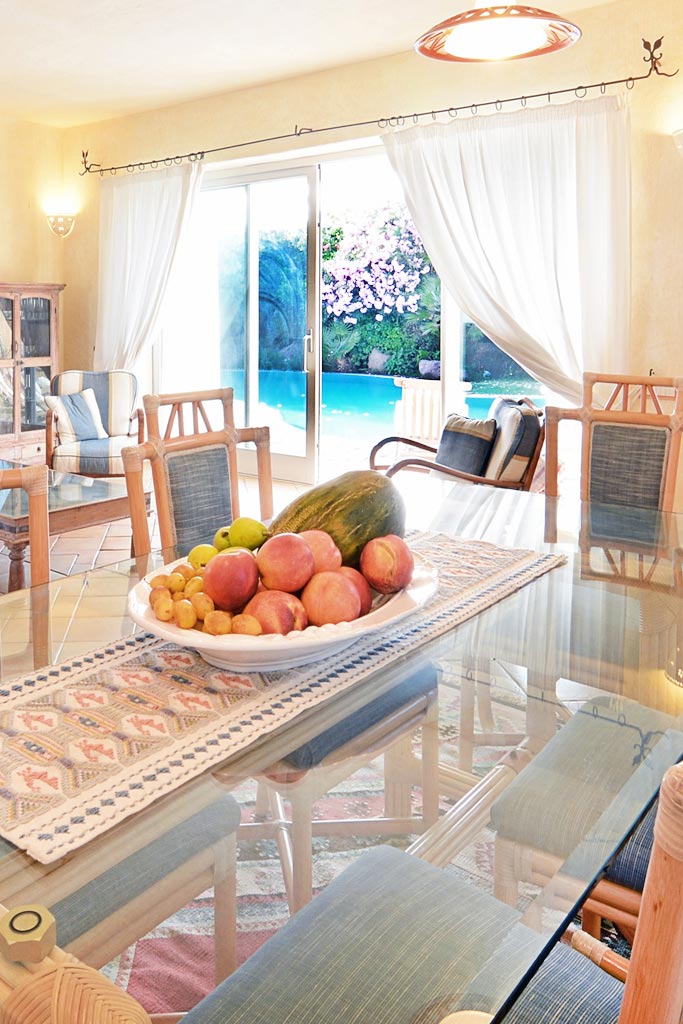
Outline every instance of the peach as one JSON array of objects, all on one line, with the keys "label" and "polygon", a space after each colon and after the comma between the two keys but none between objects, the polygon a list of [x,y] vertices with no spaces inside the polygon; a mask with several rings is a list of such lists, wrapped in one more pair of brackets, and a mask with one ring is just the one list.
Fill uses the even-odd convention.
[{"label": "peach", "polygon": [[266,590],[257,592],[247,604],[243,610],[244,616],[253,616],[260,623],[263,634],[286,634],[292,631],[304,629],[308,624],[307,616],[302,602],[294,595],[288,592],[276,590]]},{"label": "peach", "polygon": [[314,572],[339,570],[342,564],[342,556],[340,550],[331,536],[324,531],[315,529],[300,531],[299,536],[306,540],[314,555]]},{"label": "peach", "polygon": [[362,549],[360,561],[360,570],[372,588],[383,594],[394,593],[404,588],[411,581],[414,568],[414,561],[412,553],[403,539],[393,534],[372,539]]},{"label": "peach", "polygon": [[216,609],[231,612],[242,608],[257,590],[259,579],[256,558],[250,550],[242,548],[228,548],[212,557],[207,564],[203,574],[204,591],[214,602]]},{"label": "peach", "polygon": [[324,571],[313,575],[301,594],[301,601],[307,613],[309,622],[314,625],[319,626],[330,623],[334,624],[344,621],[352,621],[359,617],[361,600],[357,589],[351,579],[340,571]]},{"label": "peach", "polygon": [[293,593],[300,590],[314,574],[314,557],[310,547],[300,535],[293,533],[282,533],[269,538],[259,549],[256,556],[257,565],[264,587],[268,589]]},{"label": "peach", "polygon": [[357,570],[349,566],[342,566],[338,571],[351,580],[358,592],[361,604],[360,609],[360,617],[366,614],[371,610],[373,598],[370,586],[364,576]]}]

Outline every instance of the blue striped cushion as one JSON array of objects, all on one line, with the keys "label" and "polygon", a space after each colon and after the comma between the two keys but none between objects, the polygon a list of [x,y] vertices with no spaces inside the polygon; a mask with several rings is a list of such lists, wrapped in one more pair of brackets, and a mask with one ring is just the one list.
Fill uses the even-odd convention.
[{"label": "blue striped cushion", "polygon": [[600,697],[585,704],[504,791],[491,808],[491,825],[501,836],[548,852],[565,859],[585,837],[631,776],[641,742],[652,749],[671,726],[670,716],[615,697]]},{"label": "blue striped cushion", "polygon": [[231,523],[233,518],[230,484],[230,470],[227,449],[221,445],[186,451],[165,453],[176,538],[176,546],[183,556],[199,543],[212,543],[217,530]]},{"label": "blue striped cushion", "polygon": [[77,442],[58,446],[53,453],[52,467],[55,471],[96,476],[108,476],[123,475],[123,465],[120,453],[123,447],[129,446],[134,442],[130,437],[125,436]]},{"label": "blue striped cushion", "polygon": [[436,688],[438,679],[436,668],[431,663],[417,671],[413,671],[410,676],[384,694],[295,750],[284,759],[298,769],[308,769],[319,763],[337,749],[400,708],[414,698]]},{"label": "blue striped cushion", "polygon": [[504,1016],[505,1024],[617,1024],[624,988],[622,983],[611,977],[585,957],[566,946],[557,945],[524,990],[514,1005]]},{"label": "blue striped cushion", "polygon": [[481,475],[488,460],[496,430],[496,424],[494,419],[481,420],[471,419],[453,413],[448,419],[443,430],[436,456],[436,462],[456,470],[476,475]]},{"label": "blue striped cushion", "polygon": [[665,461],[668,453],[669,433],[666,429],[646,426],[594,423],[591,432],[589,499],[593,502],[651,508],[658,508],[661,504]]},{"label": "blue striped cushion", "polygon": [[53,395],[71,394],[89,388],[93,389],[104,426],[109,436],[128,435],[130,428],[130,417],[135,406],[137,391],[137,380],[133,374],[125,370],[102,371],[80,371],[70,370],[56,375],[51,382],[51,391]]},{"label": "blue striped cushion", "polygon": [[183,1018],[183,1024],[254,1024],[262,1021],[271,1024],[356,1024],[412,1022],[429,1006],[461,992],[498,942],[501,932],[513,927],[519,914],[455,875],[393,848],[380,847],[363,854],[270,939],[233,974]]},{"label": "blue striped cushion", "polygon": [[606,877],[610,880],[638,892],[642,892],[654,841],[654,822],[658,804],[656,800],[643,820],[630,837],[620,852],[606,871]]},{"label": "blue striped cushion", "polygon": [[[199,852],[236,831],[240,821],[240,807],[231,795],[225,794],[189,818],[170,829],[151,842],[76,891],[50,906],[58,927],[58,944],[66,946]],[[0,860],[15,855],[17,848],[7,840],[0,837]]]},{"label": "blue striped cushion", "polygon": [[521,481],[536,447],[541,429],[541,424],[537,413],[525,403],[505,398],[497,398],[492,404],[488,414],[496,420],[497,428],[495,441],[486,470],[486,478],[517,482]]}]

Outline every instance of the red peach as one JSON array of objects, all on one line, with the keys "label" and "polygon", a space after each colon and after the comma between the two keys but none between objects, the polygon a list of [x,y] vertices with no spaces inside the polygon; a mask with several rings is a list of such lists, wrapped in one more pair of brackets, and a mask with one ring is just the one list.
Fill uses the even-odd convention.
[{"label": "red peach", "polygon": [[342,564],[342,554],[332,537],[326,531],[312,529],[302,531],[298,534],[309,544],[314,557],[314,572],[339,570]]},{"label": "red peach", "polygon": [[260,624],[264,634],[286,634],[292,631],[305,629],[308,624],[307,616],[302,602],[294,595],[287,592],[275,590],[264,590],[256,593],[244,608],[243,614],[255,617]]},{"label": "red peach", "polygon": [[414,563],[413,555],[404,540],[396,535],[391,534],[370,540],[362,549],[360,561],[360,571],[373,588],[383,594],[396,592],[406,587],[412,578]]},{"label": "red peach", "polygon": [[203,576],[204,593],[212,599],[217,609],[231,611],[241,608],[255,593],[259,582],[257,562],[253,553],[245,548],[229,548],[213,556],[207,564]]},{"label": "red peach", "polygon": [[314,557],[310,547],[302,537],[294,533],[282,533],[269,538],[259,549],[256,556],[258,570],[265,588],[293,593],[300,590],[314,574]]},{"label": "red peach", "polygon": [[373,599],[371,589],[365,577],[357,570],[349,566],[342,566],[339,571],[350,579],[356,588],[358,592],[361,603],[360,612],[360,616],[367,614],[371,609]]},{"label": "red peach", "polygon": [[313,575],[301,594],[301,601],[306,611],[310,623],[318,626],[330,623],[334,624],[344,621],[352,621],[359,617],[361,602],[358,591],[350,579],[339,571],[324,571]]}]

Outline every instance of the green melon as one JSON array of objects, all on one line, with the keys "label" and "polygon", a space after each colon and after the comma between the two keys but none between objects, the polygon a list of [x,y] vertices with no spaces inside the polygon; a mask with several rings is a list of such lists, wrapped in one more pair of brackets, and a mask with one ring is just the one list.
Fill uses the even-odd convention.
[{"label": "green melon", "polygon": [[368,541],[375,537],[393,534],[403,537],[405,532],[405,505],[400,493],[390,479],[373,470],[360,470],[349,472],[312,488],[290,503],[271,523],[270,533],[297,532],[310,529],[318,529],[328,532],[342,552],[343,564],[357,567],[362,549]]}]

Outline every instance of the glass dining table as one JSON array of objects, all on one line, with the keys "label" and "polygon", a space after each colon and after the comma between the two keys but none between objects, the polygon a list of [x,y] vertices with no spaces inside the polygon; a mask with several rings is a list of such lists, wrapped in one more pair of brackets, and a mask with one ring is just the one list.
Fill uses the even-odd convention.
[{"label": "glass dining table", "polygon": [[[133,854],[163,835],[173,881],[162,903],[173,915],[163,934],[179,934],[190,987],[154,984],[154,968],[128,988],[152,1015],[187,1009],[235,965],[269,936],[371,850],[388,846],[442,871],[445,900],[453,879],[484,899],[493,924],[458,984],[499,1022],[577,914],[577,909],[655,799],[664,772],[683,756],[683,637],[682,516],[447,482],[424,476],[410,501],[408,543],[439,585],[418,607],[328,653],[324,647],[298,666],[209,664],[187,643],[168,642],[131,620],[129,601],[170,558],[158,553],[0,596],[0,904],[49,906],[57,919],[57,943],[119,983],[131,982],[119,955],[163,919],[144,908],[146,884]],[[185,888],[172,848],[191,816],[226,794],[235,802],[237,929],[216,961],[216,973],[199,979],[192,965],[193,917],[180,911],[200,893]],[[76,926],[60,934],[60,920],[112,888],[110,872],[116,872],[115,892],[88,940]],[[426,1004],[444,998],[436,964],[432,997],[408,993],[392,1006],[391,1024],[414,1024]],[[3,945],[0,922],[0,1004],[10,998],[18,977]],[[516,850],[542,865],[524,875]],[[217,887],[215,929],[234,927],[233,917],[219,916]],[[343,986],[344,959],[334,965],[336,985]]]}]

